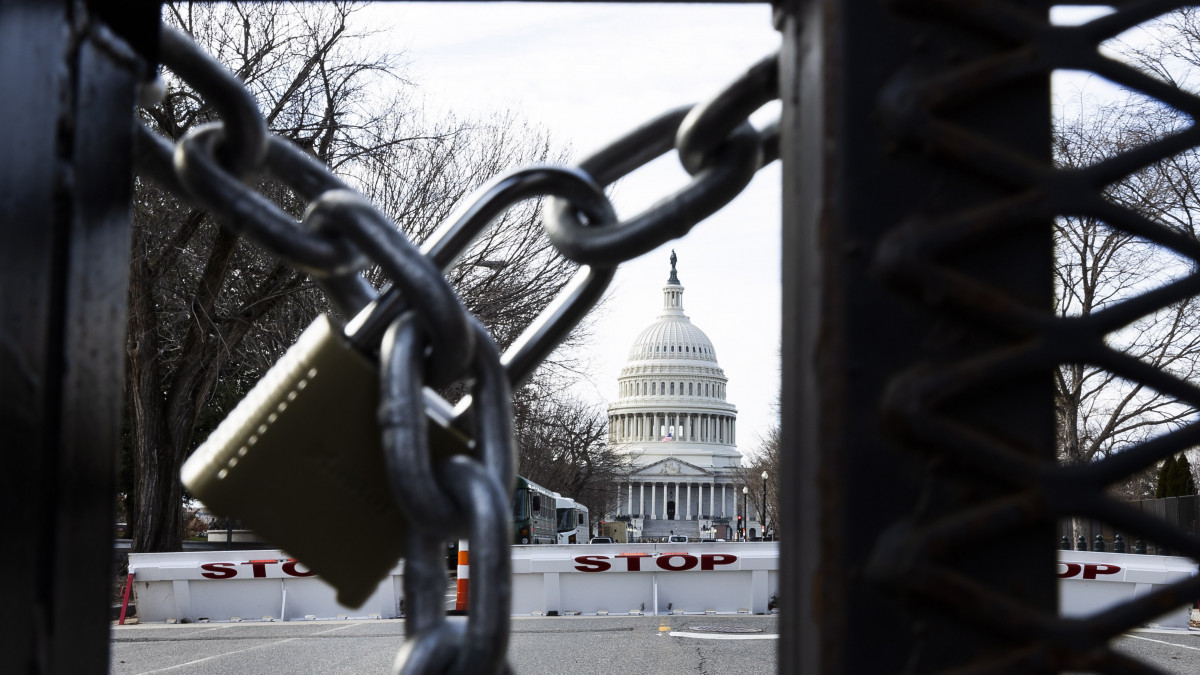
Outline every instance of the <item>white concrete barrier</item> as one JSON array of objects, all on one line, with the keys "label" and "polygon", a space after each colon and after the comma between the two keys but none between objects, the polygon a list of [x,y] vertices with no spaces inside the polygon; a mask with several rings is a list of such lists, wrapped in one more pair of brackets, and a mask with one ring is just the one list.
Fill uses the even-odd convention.
[{"label": "white concrete barrier", "polygon": [[348,618],[394,618],[400,616],[402,589],[403,560],[381,583],[361,608],[349,608],[337,603],[334,589],[287,555],[277,550],[129,554],[129,571],[133,574],[137,615],[140,622],[181,621],[283,621]]},{"label": "white concrete barrier", "polygon": [[[1090,616],[1123,602],[1146,595],[1167,585],[1197,575],[1198,565],[1191,558],[1180,557],[1081,551],[1059,551],[1058,564],[1060,615],[1072,617]],[[1189,625],[1193,601],[1159,617],[1152,623],[1162,627],[1187,629]]]},{"label": "white concrete barrier", "polygon": [[[766,613],[771,598],[779,593],[779,544],[769,543],[704,543],[513,546],[513,615],[666,613]],[[348,618],[395,618],[401,616],[403,561],[389,574],[361,608],[338,605],[333,588],[278,550],[134,554],[129,557],[139,621],[285,621]],[[1059,551],[1060,613],[1065,616],[1088,616],[1197,574],[1197,563],[1188,558],[1079,551]],[[1187,629],[1191,605],[1182,606],[1156,619],[1158,626]]]},{"label": "white concrete barrier", "polygon": [[[672,544],[513,546],[513,615],[668,613],[767,613],[771,597],[778,594],[778,545],[774,543],[676,543]],[[338,605],[333,588],[278,550],[131,554],[129,560],[139,621],[285,621],[346,618],[393,618],[401,616],[403,562],[397,565],[360,609]]]},{"label": "white concrete barrier", "polygon": [[513,547],[513,615],[625,613],[663,614],[671,611],[687,613],[767,613],[770,598],[778,594],[779,551],[777,543],[708,543],[604,544]]}]

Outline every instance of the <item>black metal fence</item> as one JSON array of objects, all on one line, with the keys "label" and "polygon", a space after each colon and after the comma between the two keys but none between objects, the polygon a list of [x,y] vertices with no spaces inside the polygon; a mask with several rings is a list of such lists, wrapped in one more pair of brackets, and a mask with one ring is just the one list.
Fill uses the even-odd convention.
[{"label": "black metal fence", "polygon": [[[1106,523],[1091,518],[1077,518],[1061,521],[1059,548],[1063,550],[1085,550],[1135,553],[1157,555],[1171,555],[1178,554],[1170,548],[1136,535],[1129,535]],[[1189,496],[1152,499],[1129,502],[1131,506],[1143,513],[1154,517],[1192,537],[1200,536],[1200,496]]]}]

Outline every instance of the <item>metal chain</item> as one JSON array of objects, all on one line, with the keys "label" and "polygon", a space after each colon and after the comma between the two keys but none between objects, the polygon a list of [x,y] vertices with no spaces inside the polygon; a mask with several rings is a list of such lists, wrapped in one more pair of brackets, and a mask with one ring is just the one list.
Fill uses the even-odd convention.
[{"label": "metal chain", "polygon": [[777,158],[777,125],[766,137],[755,130],[747,120],[748,115],[778,96],[778,53],[759,62],[715,97],[702,104],[669,111],[581,161],[580,167],[605,187],[671,150],[677,150],[684,168],[694,177],[691,183],[636,216],[613,227],[590,227],[581,221],[570,204],[560,199],[550,199],[544,226],[551,241],[563,255],[579,263],[614,265],[647,252],[670,240],[687,234],[693,226],[735,199],[769,158]]},{"label": "metal chain", "polygon": [[[778,125],[757,132],[746,117],[777,95],[777,55],[768,56],[708,103],[668,112],[581,162],[577,168],[532,166],[495,179],[476,193],[418,250],[390,220],[318,162],[291,143],[269,134],[256,102],[242,84],[182,32],[164,26],[161,46],[164,64],[214,106],[223,121],[198,127],[173,144],[138,122],[135,129],[135,163],[139,173],[190,204],[215,212],[226,226],[278,258],[315,277],[331,300],[355,319],[345,327],[350,343],[368,355],[378,347],[381,373],[379,417],[389,481],[407,524],[405,578],[407,637],[395,664],[396,672],[506,673],[511,573],[507,515],[516,459],[512,427],[512,394],[601,298],[619,264],[682,234],[737,196],[760,167],[778,157]],[[521,200],[550,197],[544,228],[559,253],[581,264],[574,278],[501,357],[488,331],[466,312],[443,275],[491,223]],[[630,220],[620,223],[602,188],[674,148],[693,179],[689,185]],[[442,604],[447,580],[443,560],[446,538],[462,536],[470,541],[472,589],[466,623],[446,620]],[[247,184],[247,179],[265,171],[309,203],[299,223]],[[427,417],[439,418],[471,439],[470,454],[441,459],[429,449]],[[470,379],[472,393],[454,407],[428,388]],[[368,263],[377,263],[394,285],[379,296],[359,274]]]}]

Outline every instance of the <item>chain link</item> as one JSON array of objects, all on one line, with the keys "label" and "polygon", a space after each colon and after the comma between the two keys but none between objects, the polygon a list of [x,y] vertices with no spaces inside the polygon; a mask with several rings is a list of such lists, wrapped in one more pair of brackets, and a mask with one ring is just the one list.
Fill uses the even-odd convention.
[{"label": "chain link", "polygon": [[[778,157],[778,125],[757,132],[746,117],[777,95],[777,56],[768,56],[708,103],[667,112],[573,167],[531,167],[497,178],[478,191],[418,250],[390,220],[307,153],[268,132],[255,100],[237,79],[181,32],[164,26],[161,45],[164,63],[214,107],[223,121],[198,127],[173,144],[139,122],[135,128],[135,164],[139,173],[188,203],[217,213],[225,225],[283,261],[315,277],[330,298],[355,319],[345,327],[349,342],[368,356],[378,347],[380,366],[380,423],[389,484],[407,524],[404,581],[407,638],[397,657],[395,672],[507,673],[511,572],[508,507],[516,463],[511,395],[603,296],[618,264],[682,234],[737,196],[760,167]],[[549,197],[544,228],[559,253],[581,265],[575,276],[501,357],[486,328],[466,312],[444,275],[489,225],[519,201]],[[693,181],[632,219],[621,222],[601,189],[674,148]],[[447,580],[443,559],[446,539],[463,536],[469,541],[472,587],[466,623],[444,617],[443,595]],[[278,179],[309,204],[301,221],[288,215],[246,182],[262,171]],[[445,456],[429,448],[429,417],[453,426],[471,440],[469,454]],[[472,393],[453,407],[429,388],[467,379]],[[379,296],[359,273],[371,261],[379,266],[393,286]]]},{"label": "chain link", "polygon": [[[744,123],[750,115],[767,103],[778,98],[778,52],[762,59],[713,98],[692,108],[680,125],[675,141],[681,164],[692,176],[720,161],[718,153],[728,136]],[[760,156],[759,165],[766,164]]]},{"label": "chain link", "polygon": [[699,105],[672,110],[633,131],[582,161],[579,166],[605,187],[671,150],[678,150],[681,162],[694,179],[686,186],[637,215],[613,227],[594,227],[581,221],[571,205],[560,199],[550,199],[544,225],[551,242],[564,256],[584,264],[612,265],[648,252],[670,240],[687,234],[693,226],[726,205],[744,189],[767,158],[777,158],[777,124],[766,136],[756,131],[747,120],[748,115],[778,96],[778,54],[773,54],[758,63],[710,101]]},{"label": "chain link", "polygon": [[[616,222],[615,212],[599,186],[581,171],[563,167],[536,166],[518,170],[492,180],[478,191],[474,197],[447,219],[447,224],[437,230],[429,239],[423,251],[439,269],[449,270],[459,257],[482,232],[511,206],[525,199],[544,196],[559,196],[573,204],[593,222],[607,224]],[[390,289],[381,296],[373,312],[361,314],[346,327],[352,342],[365,351],[377,342],[392,318],[403,312],[407,305],[398,289]],[[514,383],[523,378],[514,378]]]},{"label": "chain link", "polygon": [[240,80],[204,51],[184,32],[164,26],[159,37],[162,62],[204,97],[220,113],[220,157],[224,166],[238,177],[245,177],[258,169],[267,151],[267,126],[256,101]]}]

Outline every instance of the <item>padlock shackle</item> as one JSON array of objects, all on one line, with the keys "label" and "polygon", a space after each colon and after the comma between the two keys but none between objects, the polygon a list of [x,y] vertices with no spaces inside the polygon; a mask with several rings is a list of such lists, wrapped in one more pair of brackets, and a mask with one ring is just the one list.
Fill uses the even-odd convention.
[{"label": "padlock shackle", "polygon": [[[513,205],[527,199],[549,196],[562,198],[574,205],[593,225],[600,226],[614,224],[617,219],[614,209],[600,187],[583,171],[571,167],[533,166],[500,176],[485,184],[457,210],[427,240],[421,250],[443,273],[448,272],[491,223]],[[372,353],[392,321],[411,305],[394,284],[346,324],[345,333],[352,344],[365,353]]]},{"label": "padlock shackle", "polygon": [[615,274],[616,267],[596,267],[584,265],[579,268],[575,275],[555,298],[507,349],[501,359],[514,389],[523,385],[542,362],[567,336],[597,303],[606,291]]}]

